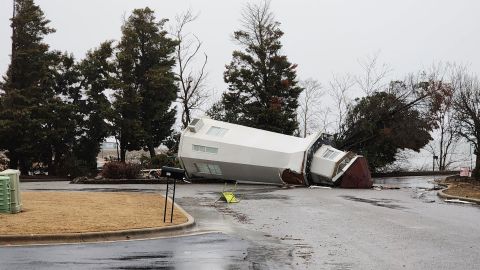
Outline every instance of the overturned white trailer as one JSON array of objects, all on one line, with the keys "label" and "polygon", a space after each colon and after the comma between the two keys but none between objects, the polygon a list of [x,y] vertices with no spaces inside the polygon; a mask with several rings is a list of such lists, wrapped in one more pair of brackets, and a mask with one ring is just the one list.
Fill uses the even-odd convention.
[{"label": "overturned white trailer", "polygon": [[214,120],[207,118],[194,119],[181,135],[178,154],[179,160],[189,179],[202,178],[278,184],[307,185],[317,184],[332,185],[349,188],[368,188],[372,186],[372,181],[365,158],[350,152],[343,152],[328,145],[321,134],[301,138]]}]

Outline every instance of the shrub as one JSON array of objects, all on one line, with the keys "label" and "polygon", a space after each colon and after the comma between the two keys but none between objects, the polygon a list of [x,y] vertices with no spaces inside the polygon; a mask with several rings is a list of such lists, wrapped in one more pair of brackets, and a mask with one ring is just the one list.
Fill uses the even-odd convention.
[{"label": "shrub", "polygon": [[116,161],[114,162],[109,162],[103,165],[102,173],[101,173],[104,178],[115,179],[132,179],[137,178],[140,173],[141,168],[140,164],[118,162]]},{"label": "shrub", "polygon": [[0,170],[2,171],[8,169],[9,165],[9,160],[7,156],[6,156],[4,152],[0,152]]},{"label": "shrub", "polygon": [[95,163],[89,163],[86,161],[78,159],[72,156],[68,156],[59,167],[56,171],[56,176],[66,176],[70,178],[73,178],[81,176],[92,176],[96,174],[96,169],[97,165],[95,160]]},{"label": "shrub", "polygon": [[158,169],[164,166],[177,167],[179,164],[174,156],[169,156],[165,154],[159,154],[154,157],[150,158],[146,156],[141,156],[140,161],[143,167],[149,169]]}]

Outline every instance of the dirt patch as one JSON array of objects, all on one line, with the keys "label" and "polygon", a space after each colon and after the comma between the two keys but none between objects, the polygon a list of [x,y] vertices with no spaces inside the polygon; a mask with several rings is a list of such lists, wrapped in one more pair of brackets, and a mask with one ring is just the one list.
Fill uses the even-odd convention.
[{"label": "dirt patch", "polygon": [[472,179],[464,178],[449,178],[442,181],[443,184],[447,184],[449,188],[442,192],[449,195],[464,197],[476,199],[480,199],[480,181]]},{"label": "dirt patch", "polygon": [[237,221],[244,224],[252,224],[251,219],[246,215],[237,211],[236,211],[229,207],[229,204],[220,202],[213,204],[216,210],[225,215],[228,215],[232,217]]},{"label": "dirt patch", "polygon": [[174,212],[173,223],[169,223],[171,204],[167,205],[168,222],[163,224],[164,197],[158,194],[126,193],[94,192],[22,192],[23,211],[18,214],[0,214],[0,235],[18,235],[74,233],[112,231],[158,227],[162,227],[185,223],[189,219],[177,208]]}]

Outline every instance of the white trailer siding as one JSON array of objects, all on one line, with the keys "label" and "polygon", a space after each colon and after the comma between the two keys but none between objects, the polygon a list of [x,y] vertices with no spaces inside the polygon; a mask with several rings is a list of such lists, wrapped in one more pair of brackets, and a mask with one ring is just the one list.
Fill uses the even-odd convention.
[{"label": "white trailer siding", "polygon": [[[305,138],[295,137],[205,118],[195,119],[189,127],[182,132],[179,148],[178,157],[189,178],[206,178],[281,184],[288,183],[292,176],[297,183],[309,184],[305,172],[305,167],[308,151],[318,139],[318,135]],[[323,144],[313,155],[311,166],[311,172],[315,179],[332,180],[340,162],[348,153]]]}]

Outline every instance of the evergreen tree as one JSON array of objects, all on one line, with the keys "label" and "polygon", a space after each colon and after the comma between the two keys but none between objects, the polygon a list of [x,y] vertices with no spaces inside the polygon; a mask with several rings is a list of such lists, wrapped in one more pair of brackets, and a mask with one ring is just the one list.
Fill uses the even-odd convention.
[{"label": "evergreen tree", "polygon": [[118,89],[115,94],[115,103],[117,135],[121,146],[121,161],[125,160],[126,151],[137,150],[143,148],[149,151],[151,157],[155,156],[155,148],[167,137],[171,134],[171,128],[175,121],[176,110],[171,109],[171,103],[176,100],[177,89],[173,69],[175,62],[173,56],[177,42],[167,37],[167,32],[163,29],[166,20],[157,21],[152,10],[148,8],[142,9],[135,9],[122,28],[122,38],[117,47],[117,59],[118,79],[116,87]]},{"label": "evergreen tree", "polygon": [[78,167],[83,167],[85,171],[90,172],[95,170],[97,166],[96,158],[101,149],[101,144],[112,132],[112,116],[113,118],[112,105],[107,96],[106,90],[111,88],[115,70],[112,41],[102,43],[98,48],[88,52],[86,58],[78,64],[78,69],[81,76],[80,85],[82,89],[84,98],[80,104],[79,112],[82,116],[77,142],[73,150],[72,162]]},{"label": "evergreen tree", "polygon": [[70,174],[66,168],[67,163],[72,155],[72,149],[76,143],[83,117],[79,112],[82,104],[82,97],[79,85],[79,73],[73,56],[64,53],[52,52],[52,67],[48,82],[44,86],[44,101],[34,110],[41,121],[43,127],[36,132],[40,137],[40,144],[38,149],[40,154],[35,160],[47,166],[49,175],[60,175],[64,176]]},{"label": "evergreen tree", "polygon": [[56,31],[48,26],[49,22],[45,17],[40,7],[34,4],[33,0],[18,0],[15,4],[16,15],[11,19],[11,25],[13,30],[11,62],[6,75],[3,79],[1,87],[4,91],[0,101],[0,148],[8,150],[7,154],[10,160],[10,168],[20,167],[22,173],[26,173],[31,165],[40,155],[39,149],[43,146],[42,135],[39,131],[43,129],[42,112],[46,105],[45,92],[51,73],[51,67],[55,57],[49,51],[49,46],[42,41],[45,35]]},{"label": "evergreen tree", "polygon": [[[223,80],[229,85],[228,90],[222,97],[222,106],[216,105],[215,112],[222,120],[285,134],[293,134],[297,127],[296,112],[298,105],[298,97],[303,89],[297,85],[296,72],[296,65],[290,63],[285,55],[280,54],[282,46],[280,39],[284,34],[279,27],[280,23],[275,20],[273,15],[269,8],[268,2],[258,5],[247,5],[243,12],[243,29],[234,32],[234,39],[243,47],[243,51],[234,51],[231,63],[227,65]],[[223,107],[225,111],[219,113],[218,109]]]},{"label": "evergreen tree", "polygon": [[428,118],[428,114],[421,112],[414,103],[408,102],[393,93],[381,92],[375,92],[369,96],[358,99],[348,110],[344,124],[344,133],[335,135],[335,147],[349,151],[353,151],[365,156],[372,171],[377,171],[392,163],[396,160],[396,156],[400,150],[410,149],[419,152],[432,138],[430,134],[433,127]]}]

